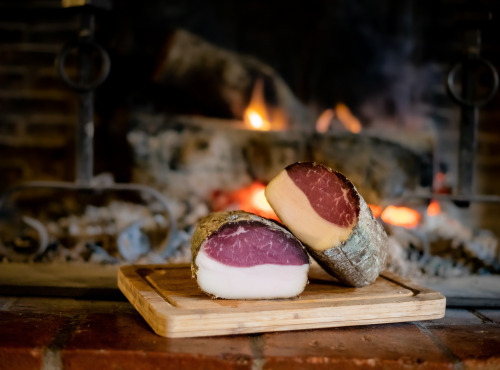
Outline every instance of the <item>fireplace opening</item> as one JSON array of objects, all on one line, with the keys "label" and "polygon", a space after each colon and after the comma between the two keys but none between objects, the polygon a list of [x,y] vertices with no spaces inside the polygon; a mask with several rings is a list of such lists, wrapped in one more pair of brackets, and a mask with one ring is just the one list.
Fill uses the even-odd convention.
[{"label": "fireplace opening", "polygon": [[[214,210],[243,209],[275,218],[262,196],[263,187],[286,165],[303,159],[321,162],[344,173],[355,184],[391,237],[389,268],[404,276],[448,278],[500,274],[499,179],[500,132],[496,122],[500,114],[499,94],[494,93],[500,56],[495,37],[500,27],[497,2],[439,1],[318,2],[291,5],[281,1],[268,4],[259,1],[236,6],[228,1],[152,1],[145,5],[123,0],[103,9],[96,3],[83,7],[53,0],[0,4],[0,38],[5,57],[0,62],[0,171],[4,180],[0,189],[5,195],[0,216],[0,254],[3,264],[61,264],[82,263],[95,266],[190,260],[189,238],[198,219]],[[79,157],[74,152],[82,91],[71,90],[61,81],[54,63],[65,44],[81,32],[81,16],[90,10],[95,15],[94,38],[110,56],[109,77],[92,92],[93,129],[92,184],[103,186],[133,183],[149,187],[160,194],[115,191],[95,192],[90,189],[25,189],[13,195],[8,192],[15,184],[33,181],[74,181]],[[166,240],[176,247],[164,254]],[[78,64],[68,66],[70,73],[78,73]],[[474,59],[476,66],[469,68],[465,61]],[[455,94],[467,101],[458,103]]]}]

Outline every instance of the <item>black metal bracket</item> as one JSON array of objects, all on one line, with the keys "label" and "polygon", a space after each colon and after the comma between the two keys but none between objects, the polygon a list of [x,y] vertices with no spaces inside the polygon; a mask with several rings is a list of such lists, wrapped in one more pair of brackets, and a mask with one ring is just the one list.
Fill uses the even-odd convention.
[{"label": "black metal bracket", "polygon": [[[169,229],[163,245],[156,249],[156,253],[165,259],[175,252],[180,242],[174,215],[171,211],[167,200],[158,190],[142,184],[122,183],[113,183],[106,185],[98,185],[93,182],[93,160],[94,116],[93,91],[106,80],[110,70],[111,62],[108,54],[104,48],[94,40],[95,19],[93,12],[94,8],[108,8],[110,1],[82,0],[63,0],[63,7],[81,7],[81,25],[78,36],[75,40],[71,41],[63,47],[56,61],[56,66],[62,79],[67,85],[78,93],[79,113],[76,135],[76,183],[53,181],[32,181],[21,184],[6,191],[0,198],[0,211],[11,194],[29,189],[51,189],[101,192],[105,191],[124,192],[135,192],[147,194],[153,197],[161,204],[169,219]],[[39,243],[38,254],[45,250],[48,243],[47,232],[44,227],[39,221],[30,218],[22,217],[23,222],[36,229],[39,235]],[[66,64],[68,55],[74,51],[77,55],[77,60],[79,76],[75,79],[71,79],[66,72]],[[91,67],[90,53],[96,53],[101,60],[101,70],[98,76],[92,80],[90,71]]]},{"label": "black metal bracket", "polygon": [[[499,84],[499,75],[494,65],[488,60],[481,56],[481,31],[475,19],[491,19],[491,13],[482,11],[478,13],[470,10],[461,16],[460,26],[463,32],[463,59],[452,66],[447,76],[446,85],[448,92],[452,99],[460,105],[461,111],[458,162],[458,178],[456,195],[465,198],[474,196],[475,162],[477,147],[477,133],[479,117],[479,108],[492,100],[498,90]],[[491,76],[491,86],[489,91],[481,97],[477,97],[478,85],[478,79],[476,73],[479,68],[484,68]],[[467,207],[470,201],[455,201],[458,206]],[[460,81],[458,81],[459,71],[461,71]],[[475,17],[470,17],[471,13]],[[460,89],[456,86],[460,85]]]}]

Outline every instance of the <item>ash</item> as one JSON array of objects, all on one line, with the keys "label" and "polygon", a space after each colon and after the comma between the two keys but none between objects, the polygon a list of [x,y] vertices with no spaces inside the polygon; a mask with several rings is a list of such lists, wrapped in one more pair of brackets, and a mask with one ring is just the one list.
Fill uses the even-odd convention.
[{"label": "ash", "polygon": [[[159,212],[156,204],[138,204],[125,201],[114,200],[102,207],[87,205],[79,216],[74,214],[49,221],[46,226],[49,240],[47,248],[41,252],[32,246],[37,244],[35,238],[14,239],[7,243],[0,245],[0,254],[4,262],[82,262],[96,264],[114,264],[189,263],[191,258],[190,242],[192,233],[199,219],[210,212],[210,205],[202,199],[192,196],[185,200],[178,198],[168,199],[179,229],[176,252],[168,257],[163,257],[159,252],[169,230],[169,220]],[[495,235],[487,230],[473,230],[444,211],[434,216],[424,216],[419,225],[413,228],[408,228],[384,224],[389,236],[389,257],[386,269],[403,277],[413,278],[426,277],[449,278],[473,275],[500,274],[500,246]],[[122,241],[125,235],[127,242]]]},{"label": "ash", "polygon": [[204,203],[190,204],[186,202],[170,200],[170,205],[179,229],[176,235],[176,251],[167,257],[161,253],[170,231],[170,221],[166,215],[159,211],[160,207],[155,204],[139,204],[121,200],[114,200],[104,206],[86,205],[81,214],[72,213],[67,216],[49,219],[26,217],[24,226],[9,228],[7,233],[5,227],[0,227],[2,235],[0,246],[0,260],[5,263],[12,262],[54,262],[58,263],[79,262],[97,264],[122,264],[133,263],[144,264],[172,262],[173,263],[190,262],[190,238],[195,220],[208,213],[208,208]]},{"label": "ash", "polygon": [[387,263],[387,269],[401,276],[411,278],[449,278],[475,275],[500,274],[500,246],[497,238],[490,230],[473,230],[446,212],[442,212],[434,216],[425,215],[419,225],[413,228],[408,228],[384,224],[389,236],[389,259]]}]

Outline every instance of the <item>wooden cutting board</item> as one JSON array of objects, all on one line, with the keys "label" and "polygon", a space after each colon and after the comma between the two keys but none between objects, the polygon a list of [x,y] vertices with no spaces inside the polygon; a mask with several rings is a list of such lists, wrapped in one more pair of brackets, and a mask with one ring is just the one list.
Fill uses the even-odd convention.
[{"label": "wooden cutting board", "polygon": [[299,298],[268,300],[234,300],[212,299],[199,290],[188,265],[133,265],[120,268],[118,275],[118,287],[158,335],[169,337],[194,337],[320,328],[426,320],[444,317],[446,300],[441,294],[389,273],[384,273],[371,285],[360,288],[351,288],[343,286],[317,267],[311,267],[309,283]]}]

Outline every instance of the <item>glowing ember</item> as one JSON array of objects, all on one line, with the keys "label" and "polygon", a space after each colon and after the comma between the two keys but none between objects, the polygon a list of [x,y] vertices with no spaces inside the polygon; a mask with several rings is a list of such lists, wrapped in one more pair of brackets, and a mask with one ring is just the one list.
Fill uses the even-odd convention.
[{"label": "glowing ember", "polygon": [[262,186],[263,187],[254,188],[253,194],[251,194],[251,198],[250,201],[253,206],[257,209],[266,212],[270,212],[273,210],[272,209],[267,201],[267,200],[264,193],[264,187]]},{"label": "glowing ember", "polygon": [[375,205],[371,204],[368,205],[371,210],[373,215],[375,218],[379,217],[382,212],[382,206]]},{"label": "glowing ember", "polygon": [[436,200],[432,200],[429,205],[427,209],[427,214],[430,216],[435,216],[440,213],[440,206],[438,202]]},{"label": "glowing ember", "polygon": [[263,217],[274,219],[279,221],[279,219],[271,208],[264,195],[265,185],[259,182],[254,182],[253,184],[235,191],[225,192],[217,192],[213,194],[212,205],[214,211],[231,210],[239,209],[259,215]]},{"label": "glowing ember", "polygon": [[409,228],[417,226],[420,220],[420,214],[416,211],[412,209],[405,207],[388,206],[384,210],[381,215],[381,219],[385,222],[398,226],[408,227]]},{"label": "glowing ember", "polygon": [[439,183],[444,183],[442,182],[446,181],[446,175],[444,174],[445,173],[440,172],[436,173],[435,177],[435,181],[437,181]]},{"label": "glowing ember", "polygon": [[344,126],[345,128],[353,133],[359,133],[361,130],[361,124],[359,120],[354,116],[350,110],[346,105],[342,103],[338,103],[335,108],[336,113],[339,120]]},{"label": "glowing ember", "polygon": [[263,183],[255,182],[248,187],[241,189],[237,192],[236,197],[239,202],[241,209],[245,211],[254,213],[264,217],[270,218],[278,220],[278,218],[267,201],[264,194],[265,186]]}]

